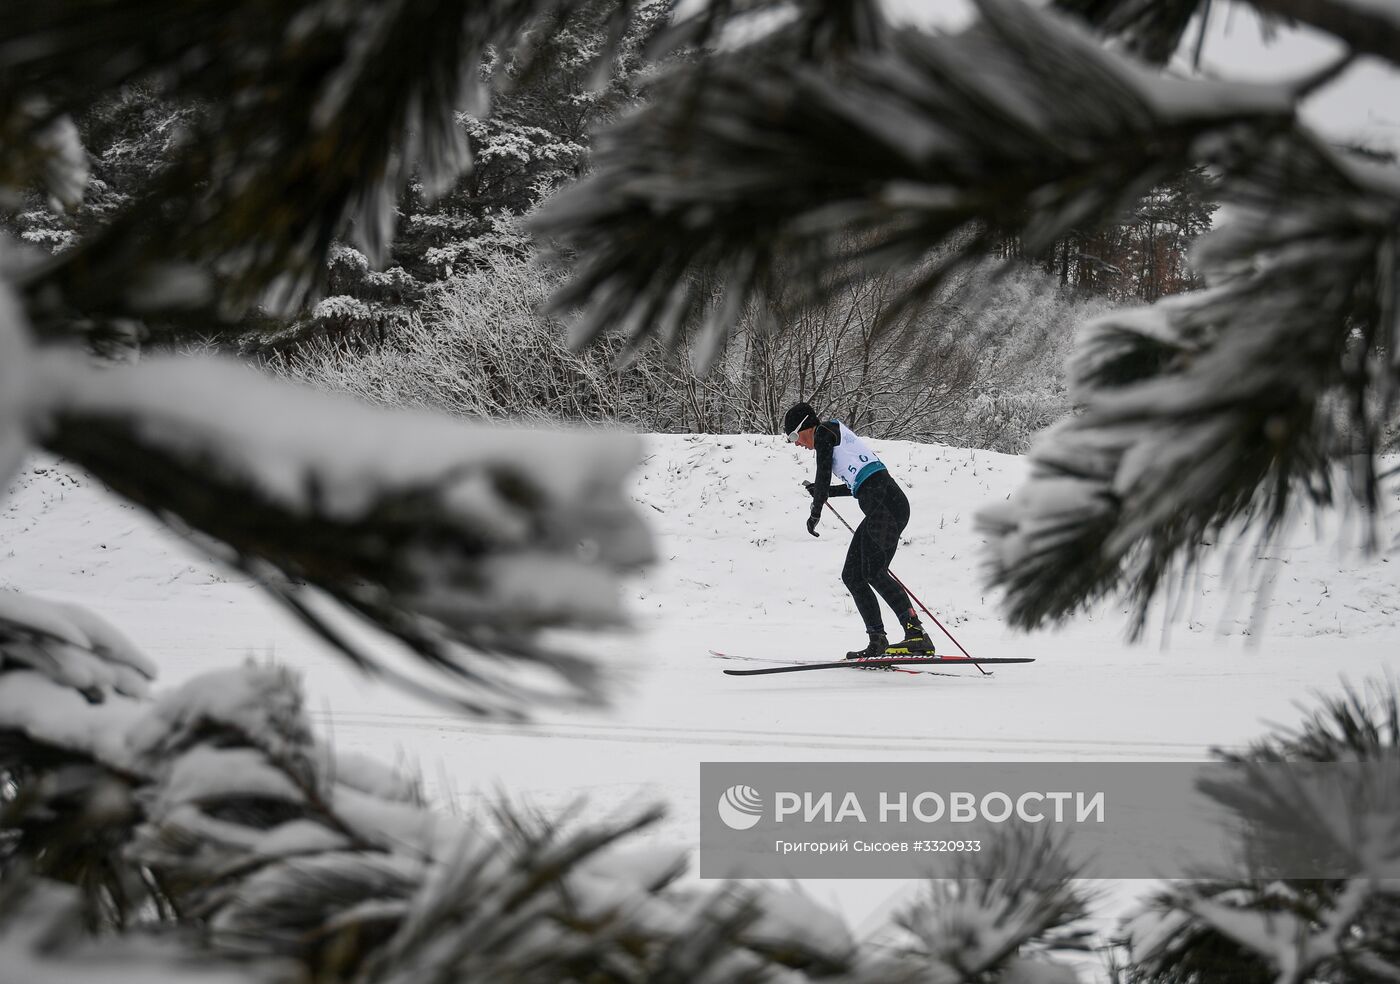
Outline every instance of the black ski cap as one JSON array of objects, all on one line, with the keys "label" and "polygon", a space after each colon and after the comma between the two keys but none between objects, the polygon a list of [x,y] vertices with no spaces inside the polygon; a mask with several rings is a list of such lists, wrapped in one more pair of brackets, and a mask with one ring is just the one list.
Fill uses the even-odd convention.
[{"label": "black ski cap", "polygon": [[783,423],[783,434],[790,434],[810,426],[814,426],[819,422],[819,418],[815,410],[807,402],[799,402],[793,406],[786,412]]}]

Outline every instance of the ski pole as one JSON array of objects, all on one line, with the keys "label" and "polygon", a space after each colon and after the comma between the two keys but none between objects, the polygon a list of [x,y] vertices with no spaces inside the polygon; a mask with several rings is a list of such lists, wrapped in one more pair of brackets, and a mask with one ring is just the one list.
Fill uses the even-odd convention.
[{"label": "ski pole", "polygon": [[[898,577],[892,570],[886,569],[890,576],[954,644],[967,659],[973,659],[969,653],[924,604]],[[824,503],[852,535],[856,533],[854,529],[834,507],[828,498]],[[983,675],[989,675],[987,671],[978,663],[973,663]]]}]

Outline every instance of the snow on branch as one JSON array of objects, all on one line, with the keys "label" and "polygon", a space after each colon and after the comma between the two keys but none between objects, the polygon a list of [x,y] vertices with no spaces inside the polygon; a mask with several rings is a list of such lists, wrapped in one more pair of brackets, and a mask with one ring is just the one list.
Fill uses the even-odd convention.
[{"label": "snow on branch", "polygon": [[1332,35],[1360,54],[1374,55],[1400,67],[1400,8],[1387,0],[1247,0],[1250,4],[1262,12],[1298,21]]},{"label": "snow on branch", "polygon": [[141,713],[139,698],[144,697],[156,668],[124,635],[99,617],[77,606],[10,592],[0,592],[0,770],[27,767],[33,750],[44,749],[41,759],[89,760],[122,775],[134,768],[126,735]]},{"label": "snow on branch", "polygon": [[[0,593],[0,791],[0,803],[24,802],[25,809],[44,814],[47,802],[68,800],[74,789],[84,789],[93,796],[93,815],[119,816],[128,813],[125,779],[134,769],[127,743],[128,731],[143,712],[140,700],[155,669],[122,635],[97,617],[72,605],[45,601],[13,593]],[[35,770],[61,762],[67,771],[63,782],[22,783],[17,777],[33,778]],[[73,833],[61,823],[47,828],[62,843]],[[25,810],[0,820],[14,822]]]},{"label": "snow on branch", "polygon": [[243,667],[206,673],[155,700],[139,723],[131,729],[128,744],[138,761],[152,763],[186,752],[214,733],[260,749],[277,761],[288,763],[303,777],[314,767],[304,752],[312,739],[309,725],[305,718],[300,683],[294,671],[278,667],[255,668]]},{"label": "snow on branch", "polygon": [[658,49],[692,46],[730,50],[751,45],[782,46],[794,51],[798,56],[808,60],[839,59],[860,51],[878,51],[889,42],[890,28],[879,0],[685,0],[675,5],[671,27],[654,42]]},{"label": "snow on branch", "polygon": [[1396,947],[1392,923],[1400,897],[1393,874],[1396,843],[1392,830],[1387,855],[1372,857],[1356,877],[1326,881],[1274,880],[1262,876],[1246,882],[1186,883],[1158,895],[1151,906],[1126,921],[1126,940],[1133,965],[1150,979],[1176,979],[1205,971],[1218,980],[1271,979],[1282,984],[1337,979],[1337,975],[1360,972],[1367,980],[1393,980],[1400,976],[1400,951]]},{"label": "snow on branch", "polygon": [[1032,476],[1008,503],[987,510],[981,520],[991,536],[990,579],[1004,588],[1010,620],[1026,628],[1065,617],[1107,592],[1124,587],[1135,604],[1134,631],[1141,631],[1148,604],[1165,581],[1190,571],[1213,533],[1231,522],[1258,529],[1261,544],[1275,536],[1296,500],[1331,505],[1338,495],[1332,461],[1340,449],[1355,453],[1349,487],[1365,515],[1374,517],[1381,501],[1375,459],[1400,381],[1392,354],[1400,323],[1394,292],[1396,244],[1400,231],[1400,170],[1344,158],[1302,133],[1265,145],[1223,178],[1222,193],[1236,206],[1230,221],[1203,238],[1196,259],[1211,288],[1136,311],[1115,312],[1090,325],[1072,362],[1071,386],[1084,412],[1043,434],[1031,450]]},{"label": "snow on branch", "polygon": [[[85,894],[122,893],[113,907],[127,927],[136,913],[162,912],[205,927],[202,941],[218,956],[287,958],[310,980],[412,981],[573,979],[585,968],[607,968],[618,980],[766,980],[788,968],[819,970],[825,976],[850,968],[852,937],[838,917],[797,896],[680,887],[685,851],[624,845],[623,841],[661,816],[656,808],[591,826],[568,828],[502,805],[493,829],[438,811],[397,778],[320,746],[305,718],[299,682],[285,671],[250,664],[237,670],[206,674],[153,701],[147,699],[126,730],[130,768],[120,777],[123,809],[96,809],[106,793],[100,764],[80,785],[67,775],[68,794],[41,802],[42,826],[22,814],[36,802],[31,790],[64,787],[35,755],[16,773],[20,815],[6,821],[42,830],[48,859],[61,847]],[[0,953],[24,918],[4,911],[8,874],[0,895]],[[97,716],[104,706],[81,704],[76,716]],[[60,832],[81,830],[77,854]],[[21,839],[4,844],[32,850],[38,845]]]},{"label": "snow on branch", "polygon": [[1286,87],[1238,86],[1167,79],[1104,47],[1061,17],[1012,0],[980,0],[981,21],[956,37],[903,32],[886,51],[825,70],[791,60],[728,56],[708,63],[692,78],[681,74],[652,103],[603,136],[594,173],[546,207],[538,228],[569,245],[576,274],[555,298],[559,309],[585,308],[574,337],[581,342],[614,330],[638,344],[649,337],[674,340],[684,325],[703,325],[713,351],[748,304],[758,298],[775,303],[781,286],[795,308],[841,289],[844,279],[875,269],[910,273],[912,285],[891,308],[893,320],[934,291],[950,272],[1016,234],[1031,254],[1048,247],[1070,231],[1106,218],[1157,182],[1203,157],[1226,157],[1293,128],[1293,95]]},{"label": "snow on branch", "polygon": [[1262,740],[1252,743],[1247,754],[1253,759],[1268,761],[1295,759],[1307,761],[1363,761],[1400,757],[1400,694],[1395,687],[1372,681],[1361,688],[1345,685],[1340,695],[1326,697],[1297,727],[1288,729],[1277,728]]},{"label": "snow on branch", "polygon": [[342,933],[348,940],[355,931],[383,932],[404,920],[411,901],[433,868],[424,860],[400,854],[337,850],[332,846],[261,869],[243,881],[238,892],[231,895],[210,924],[217,944],[234,952],[257,953],[270,951],[309,959],[326,940]]},{"label": "snow on branch", "polygon": [[1082,923],[1088,912],[1088,897],[1075,881],[1077,870],[1054,838],[1040,833],[1020,834],[998,839],[989,851],[964,861],[956,878],[931,881],[920,899],[898,916],[897,922],[909,939],[895,950],[895,963],[888,970],[891,979],[903,978],[896,968],[925,964],[934,972],[934,980],[966,980],[1003,975],[1008,979],[1054,982],[1075,980],[1069,967],[1054,960],[1052,955],[1086,950],[1092,934]]},{"label": "snow on branch", "polygon": [[1085,322],[1066,368],[1076,403],[1086,403],[1094,391],[1112,389],[1182,369],[1214,336],[1211,324],[1199,316],[1200,302],[1204,295],[1199,293],[1165,298],[1150,307],[1117,310]]},{"label": "snow on branch", "polygon": [[[1224,808],[1224,823],[1236,833],[1240,860],[1250,867],[1247,880],[1199,880],[1167,888],[1124,923],[1124,937],[1133,966],[1147,980],[1272,980],[1280,982],[1400,979],[1400,947],[1395,928],[1400,905],[1400,883],[1395,879],[1400,851],[1400,694],[1393,681],[1372,680],[1363,688],[1346,687],[1341,695],[1327,697],[1296,726],[1276,728],[1241,751],[1216,751],[1216,757],[1238,767],[1202,785],[1202,791]],[[1328,880],[1277,879],[1276,862],[1284,858],[1329,859],[1329,866],[1352,875]]]},{"label": "snow on branch", "polygon": [[[434,810],[384,771],[347,761],[318,743],[305,719],[299,682],[285,671],[251,665],[202,676],[142,707],[127,729],[131,765],[120,781],[132,794],[126,810],[96,809],[107,795],[99,781],[74,782],[71,759],[53,769],[33,756],[17,785],[70,790],[41,803],[44,832],[80,829],[94,870],[147,873],[122,883],[130,913],[160,911],[201,926],[211,974],[224,958],[284,958],[305,978],[400,982],[470,980],[564,980],[605,967],[617,979],[697,981],[838,979],[852,981],[1000,979],[1065,984],[1076,978],[1062,956],[1087,949],[1086,898],[1074,865],[1043,832],[998,839],[990,851],[967,858],[957,878],[932,883],[881,946],[857,945],[840,919],[795,891],[702,890],[680,881],[684,852],[624,843],[658,817],[656,810],[574,830],[501,806],[494,829]],[[1133,927],[1138,970],[1165,973],[1206,957],[1219,972],[1222,938],[1234,946],[1231,968],[1272,967],[1282,980],[1304,981],[1342,965],[1393,974],[1392,905],[1396,782],[1385,780],[1362,796],[1347,796],[1381,817],[1362,878],[1281,888],[1256,882],[1239,889],[1182,890]],[[1289,747],[1347,749],[1370,760],[1394,754],[1394,692],[1379,707],[1336,701],[1283,740]],[[9,867],[0,890],[0,956],[25,969],[90,953],[90,943],[59,932],[62,948],[38,946],[33,908],[12,904],[27,891]],[[141,942],[131,934],[113,956],[125,960]],[[79,702],[74,716],[100,715],[107,707]],[[100,878],[73,878],[85,894],[96,893]],[[16,797],[19,810],[34,808],[30,795]],[[161,981],[160,964],[143,979]],[[1283,748],[1268,743],[1264,761]]]},{"label": "snow on branch", "polygon": [[[516,833],[493,852],[466,843],[425,878],[393,933],[365,965],[365,979],[393,982],[510,979],[569,979],[569,968],[607,968],[619,979],[662,979],[682,981],[783,980],[782,968],[810,966],[833,939],[848,939],[846,929],[830,914],[805,907],[805,916],[835,933],[808,950],[806,928],[774,915],[762,939],[755,937],[763,910],[744,893],[683,891],[670,888],[678,867],[674,857],[657,866],[655,857],[631,860],[617,842],[658,819],[658,811],[648,811],[635,818],[570,832],[547,823],[527,833],[515,817]],[[785,940],[765,934],[791,929]],[[844,970],[846,953],[831,969]]]},{"label": "snow on branch", "polygon": [[147,984],[287,984],[296,979],[291,965],[269,962],[254,963],[215,959],[190,936],[130,934],[121,938],[97,937],[86,930],[87,917],[76,887],[31,877],[7,877],[0,889],[0,968],[6,981],[36,984],[110,984],[115,981],[138,981]]},{"label": "snow on branch", "polygon": [[[264,586],[366,671],[388,673],[387,667],[315,611],[307,589],[314,587],[388,633],[459,684],[452,698],[482,713],[502,710],[522,698],[598,698],[597,670],[584,658],[547,652],[534,639],[542,626],[601,626],[621,619],[616,576],[650,559],[650,537],[622,490],[625,477],[640,455],[635,438],[597,433],[544,433],[464,424],[434,415],[381,410],[265,377],[217,359],[152,359],[130,368],[97,370],[75,353],[59,350],[36,360],[36,390],[44,399],[32,414],[39,442],[87,468],[119,493],[176,526],[222,543],[227,561],[257,574]],[[465,656],[470,648],[544,671],[549,680],[536,686],[501,659]]]},{"label": "snow on branch", "polygon": [[44,190],[54,211],[74,210],[82,203],[90,175],[90,164],[77,127],[72,118],[65,114],[54,114],[46,93],[34,93],[6,104],[13,93],[8,91],[0,100],[0,203],[8,208],[18,196],[34,187]]},{"label": "snow on branch", "polygon": [[[1131,52],[1156,64],[1165,64],[1177,51],[1190,24],[1210,16],[1210,0],[1052,0],[1055,7],[1082,18],[1099,33],[1120,39]],[[1244,0],[1266,18],[1304,24],[1334,37],[1358,54],[1373,55],[1400,65],[1400,9],[1388,0]]]},{"label": "snow on branch", "polygon": [[78,691],[92,701],[99,701],[113,692],[134,696],[145,694],[147,682],[155,676],[155,667],[134,645],[104,620],[78,606],[9,593],[0,593],[0,669],[20,665],[34,670],[62,685]]},{"label": "snow on branch", "polygon": [[[195,680],[166,698],[140,733],[197,718],[204,724],[175,730],[196,743],[181,754],[174,743],[133,741],[161,754],[141,759],[145,774],[131,774],[142,820],[128,836],[121,827],[129,817],[95,810],[98,791],[63,802],[78,818],[47,809],[44,830],[67,829],[72,819],[81,819],[86,843],[106,870],[128,871],[124,891],[150,893],[125,898],[133,909],[161,908],[206,927],[202,940],[217,955],[289,958],[307,978],[412,981],[447,979],[566,979],[581,966],[625,968],[640,979],[715,980],[754,979],[804,953],[798,927],[771,913],[762,943],[746,944],[736,935],[759,914],[724,891],[713,896],[671,888],[679,869],[677,852],[625,849],[614,842],[655,819],[654,811],[628,821],[568,834],[551,826],[528,838],[492,834],[421,805],[407,808],[447,834],[430,853],[421,843],[391,835],[372,844],[336,833],[351,826],[339,796],[320,800],[295,788],[263,752],[249,747],[204,715],[245,723],[257,720],[258,708],[245,705],[276,677],[250,666],[234,674],[214,674]],[[7,970],[87,953],[70,938],[51,952],[27,952],[34,909],[11,906],[21,882],[7,875],[0,893],[0,949]],[[826,925],[827,938],[849,938],[837,919],[809,906],[799,926]],[[60,967],[46,965],[23,979],[43,982]],[[328,791],[330,776],[319,776],[306,788]],[[150,873],[146,880],[130,879],[128,866]],[[167,979],[153,966],[141,980]],[[100,879],[87,878],[82,889],[94,893]],[[321,760],[307,746],[299,758]],[[787,945],[777,935],[785,929],[794,935]]]}]

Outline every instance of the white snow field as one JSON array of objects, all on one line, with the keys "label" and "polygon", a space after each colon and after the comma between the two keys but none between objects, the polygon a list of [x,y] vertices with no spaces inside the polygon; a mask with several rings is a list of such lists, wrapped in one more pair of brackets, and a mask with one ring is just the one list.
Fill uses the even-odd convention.
[{"label": "white snow field", "polygon": [[[583,813],[607,814],[661,798],[670,804],[670,818],[648,837],[689,846],[698,839],[698,764],[703,761],[1086,760],[1197,760],[1213,746],[1236,746],[1260,734],[1267,722],[1296,722],[1296,703],[1354,680],[1400,671],[1395,496],[1389,493],[1376,556],[1339,546],[1338,525],[1354,543],[1358,524],[1304,520],[1261,562],[1244,544],[1233,544],[1233,568],[1213,564],[1176,603],[1180,613],[1165,631],[1159,617],[1141,645],[1126,645],[1123,606],[1107,605],[1055,632],[1021,635],[1007,631],[982,583],[975,511],[1012,493],[1024,472],[1024,459],[980,451],[896,442],[873,442],[910,498],[914,516],[892,568],[974,656],[1036,656],[1036,663],[1002,667],[985,677],[969,666],[923,677],[846,669],[748,678],[726,676],[708,649],[766,657],[833,658],[864,642],[862,626],[838,578],[848,534],[828,515],[816,540],[804,530],[813,457],[773,436],[650,436],[633,494],[657,537],[660,560],[632,588],[633,629],[579,641],[615,669],[614,704],[604,711],[544,708],[525,726],[468,719],[362,679],[239,576],[230,573],[71,466],[40,458],[30,461],[0,504],[0,588],[86,605],[115,624],[153,659],[164,687],[249,657],[274,659],[303,672],[313,714],[339,748],[417,763],[432,794],[466,812],[502,793],[553,814],[583,803]],[[876,919],[902,886],[894,882],[826,882],[810,887],[819,900],[841,907],[857,928]],[[853,524],[860,516],[852,499],[832,501]],[[942,652],[957,651],[930,623]],[[1262,574],[1269,584],[1262,596],[1251,587]]]}]

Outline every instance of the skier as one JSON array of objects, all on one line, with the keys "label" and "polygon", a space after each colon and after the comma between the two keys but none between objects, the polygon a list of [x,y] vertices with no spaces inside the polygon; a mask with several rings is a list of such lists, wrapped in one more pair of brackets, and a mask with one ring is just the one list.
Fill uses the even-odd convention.
[{"label": "skier", "polygon": [[[865,649],[846,653],[848,660],[898,655],[930,655],[934,651],[904,589],[887,570],[911,515],[908,499],[873,450],[858,436],[838,420],[822,421],[810,405],[800,401],[787,411],[782,427],[788,441],[817,452],[816,482],[803,482],[813,500],[806,530],[813,536],[820,536],[816,529],[828,496],[854,496],[865,516],[854,533],[842,571],[842,578],[864,620],[869,642]],[[889,645],[876,596],[877,592],[901,621],[905,635],[901,643]],[[841,479],[841,484],[828,485],[828,474]]]}]

